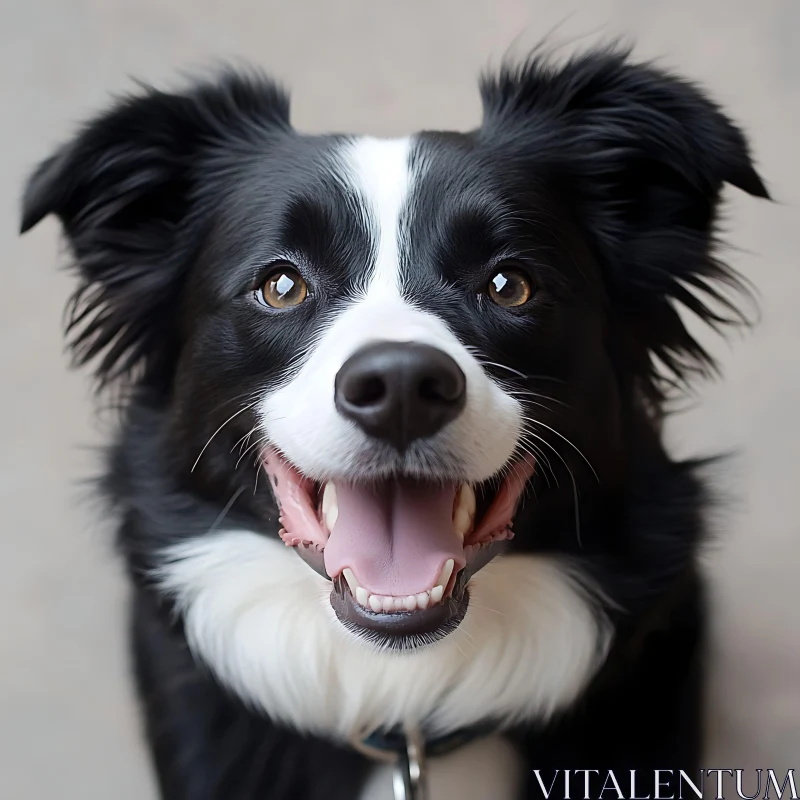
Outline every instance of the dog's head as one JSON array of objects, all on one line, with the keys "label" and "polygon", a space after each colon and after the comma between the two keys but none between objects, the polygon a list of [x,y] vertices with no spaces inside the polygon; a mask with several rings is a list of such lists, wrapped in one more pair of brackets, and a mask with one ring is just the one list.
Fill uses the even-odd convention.
[{"label": "dog's head", "polygon": [[[71,309],[72,342],[80,362],[95,360],[101,383],[126,374],[167,412],[170,463],[179,484],[222,506],[232,496],[333,584],[329,603],[350,630],[405,645],[428,642],[453,630],[468,611],[470,578],[500,551],[569,550],[575,545],[577,506],[621,493],[632,465],[631,427],[656,423],[667,386],[712,363],[680,319],[679,303],[711,323],[721,322],[719,288],[736,280],[710,253],[716,208],[723,182],[766,198],[741,132],[695,87],[613,52],[596,52],[556,68],[536,59],[483,81],[483,124],[469,133],[425,133],[390,141],[350,136],[305,136],[291,129],[286,96],[266,79],[230,74],[177,95],[153,90],[120,102],[38,169],[25,194],[23,231],[51,212],[63,222],[83,282]],[[588,528],[582,546],[603,550]],[[252,496],[257,471],[267,471],[267,479]],[[559,523],[536,530],[543,513]]]}]

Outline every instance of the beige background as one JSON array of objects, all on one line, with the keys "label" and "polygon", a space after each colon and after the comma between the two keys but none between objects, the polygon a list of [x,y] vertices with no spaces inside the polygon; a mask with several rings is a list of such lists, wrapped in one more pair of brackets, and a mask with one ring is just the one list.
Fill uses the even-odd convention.
[{"label": "beige background", "polygon": [[699,387],[697,407],[673,420],[670,435],[677,453],[694,455],[738,447],[740,456],[717,475],[717,483],[733,502],[716,518],[721,537],[709,557],[716,600],[712,685],[713,732],[707,764],[714,767],[800,767],[800,590],[797,586],[800,530],[796,517],[800,455],[800,373],[796,351],[800,333],[800,217],[796,208],[800,195],[800,2],[796,0],[651,0],[590,3],[511,0],[345,0],[274,2],[267,0],[4,0],[0,9],[0,210],[4,289],[0,294],[0,553],[0,797],[12,799],[141,800],[154,796],[129,690],[124,638],[124,589],[106,529],[78,481],[90,474],[95,457],[83,446],[100,441],[108,425],[94,421],[85,376],[69,373],[61,344],[60,315],[71,281],[57,270],[57,229],[49,221],[23,240],[16,236],[18,195],[25,172],[113,92],[130,88],[130,75],[162,83],[187,66],[202,66],[214,58],[245,58],[265,66],[294,89],[294,124],[308,130],[352,130],[392,135],[423,127],[465,128],[476,123],[479,111],[474,77],[485,64],[496,62],[510,46],[520,53],[560,20],[556,40],[587,42],[601,36],[634,35],[642,57],[663,56],[666,63],[706,83],[751,134],[759,164],[779,203],[772,205],[732,193],[727,219],[732,259],[762,291],[763,322],[754,334],[712,344],[725,363],[726,382]]}]

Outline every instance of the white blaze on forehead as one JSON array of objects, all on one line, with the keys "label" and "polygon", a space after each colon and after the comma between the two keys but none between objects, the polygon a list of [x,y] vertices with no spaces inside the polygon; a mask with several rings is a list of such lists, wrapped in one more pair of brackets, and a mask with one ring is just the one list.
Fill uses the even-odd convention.
[{"label": "white blaze on forehead", "polygon": [[409,162],[412,141],[408,138],[385,140],[368,137],[362,137],[351,142],[342,155],[347,169],[346,177],[365,205],[367,220],[376,253],[374,268],[364,282],[370,294],[399,295],[401,280],[401,234],[400,221],[411,187],[412,178]]}]

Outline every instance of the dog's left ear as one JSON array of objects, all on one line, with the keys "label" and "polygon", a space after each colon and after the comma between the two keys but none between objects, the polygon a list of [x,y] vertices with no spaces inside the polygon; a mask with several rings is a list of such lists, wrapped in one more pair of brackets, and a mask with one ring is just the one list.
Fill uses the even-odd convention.
[{"label": "dog's left ear", "polygon": [[81,364],[97,359],[96,374],[101,386],[115,377],[135,373],[138,379],[154,385],[169,377],[180,345],[177,322],[180,288],[213,212],[213,198],[202,194],[209,175],[229,169],[218,155],[233,147],[244,153],[268,146],[276,131],[289,129],[289,99],[273,82],[262,76],[225,71],[215,79],[191,85],[185,92],[169,93],[149,88],[121,100],[87,124],[76,137],[39,166],[30,178],[23,196],[21,230],[27,231],[50,213],[59,218],[69,243],[80,282],[69,309],[68,329],[75,360]]},{"label": "dog's left ear", "polygon": [[[744,135],[696,86],[656,69],[630,63],[626,52],[606,50],[588,53],[555,68],[537,56],[518,68],[508,67],[481,84],[485,118],[481,132],[530,165],[532,180],[544,180],[574,214],[604,272],[612,306],[625,331],[624,368],[642,379],[644,389],[656,401],[662,399],[665,385],[653,361],[655,355],[681,383],[692,370],[708,371],[714,361],[687,330],[674,304],[681,303],[713,326],[739,317],[733,305],[720,291],[721,284],[743,288],[735,273],[712,256],[716,212],[722,184],[728,183],[755,196],[768,198],[768,192],[752,163]],[[709,307],[709,298],[720,310]]]}]

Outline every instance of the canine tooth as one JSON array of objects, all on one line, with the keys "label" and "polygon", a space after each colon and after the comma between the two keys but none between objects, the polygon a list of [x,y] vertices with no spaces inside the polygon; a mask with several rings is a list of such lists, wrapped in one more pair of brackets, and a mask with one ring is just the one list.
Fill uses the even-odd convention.
[{"label": "canine tooth", "polygon": [[345,568],[343,571],[343,575],[348,584],[349,587],[352,594],[355,595],[356,592],[359,585],[354,575],[354,574],[350,568]]},{"label": "canine tooth", "polygon": [[416,610],[417,606],[417,597],[414,595],[410,595],[405,598],[404,602],[404,606],[405,610],[410,611]]},{"label": "canine tooth", "polygon": [[357,602],[361,605],[366,607],[370,605],[369,600],[369,595],[365,589],[358,585],[355,591],[355,595]]},{"label": "canine tooth", "polygon": [[455,513],[453,521],[454,530],[462,540],[470,530],[472,526],[472,520],[466,512],[460,507]]},{"label": "canine tooth", "polygon": [[395,611],[401,611],[405,609],[405,598],[400,597],[396,597],[394,600],[393,607]]},{"label": "canine tooth", "polygon": [[453,523],[456,533],[463,538],[473,528],[476,509],[476,500],[474,491],[468,483],[463,483],[459,488],[454,505],[453,516]]},{"label": "canine tooth", "polygon": [[417,607],[421,609],[425,609],[428,607],[430,600],[430,596],[428,592],[424,592],[416,595],[416,601]]},{"label": "canine tooth", "polygon": [[385,596],[384,595],[382,603],[384,612],[391,612],[395,610],[395,602],[393,597]]},{"label": "canine tooth", "polygon": [[324,487],[322,499],[322,515],[328,532],[332,532],[334,526],[338,517],[338,504],[335,485],[331,480]]},{"label": "canine tooth", "polygon": [[476,497],[473,489],[471,485],[465,482],[460,488],[459,505],[466,510],[470,517],[474,517],[476,509]]},{"label": "canine tooth", "polygon": [[453,571],[454,565],[454,559],[448,559],[443,568],[437,581],[437,585],[441,585],[443,587],[447,586]]},{"label": "canine tooth", "polygon": [[455,510],[464,510],[470,517],[474,517],[476,509],[476,497],[473,489],[469,483],[463,483],[459,488],[455,505]]},{"label": "canine tooth", "polygon": [[431,600],[434,604],[440,602],[443,596],[444,591],[444,587],[441,585],[437,585],[430,592],[431,596]]},{"label": "canine tooth", "polygon": [[377,613],[382,611],[383,607],[382,602],[382,598],[376,595],[369,595],[369,605],[372,610]]}]

